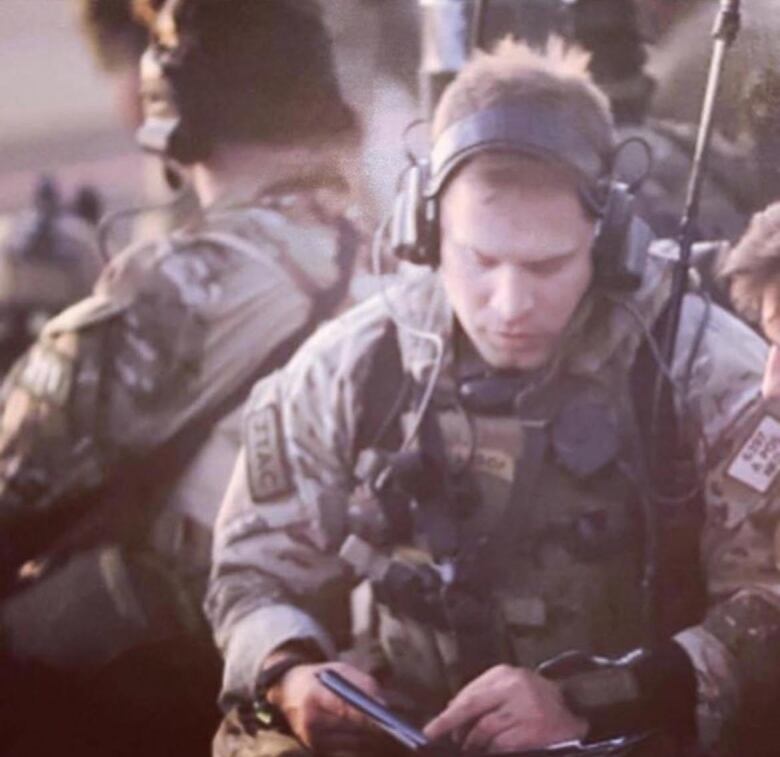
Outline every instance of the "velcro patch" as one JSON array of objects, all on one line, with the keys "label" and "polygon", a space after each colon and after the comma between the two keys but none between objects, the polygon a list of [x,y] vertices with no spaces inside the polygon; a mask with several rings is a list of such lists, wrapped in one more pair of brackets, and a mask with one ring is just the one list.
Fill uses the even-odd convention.
[{"label": "velcro patch", "polygon": [[759,423],[736,454],[727,470],[727,475],[754,490],[763,494],[768,491],[780,473],[780,421],[768,415],[763,417]]},{"label": "velcro patch", "polygon": [[254,502],[262,502],[287,493],[292,489],[288,465],[284,454],[280,420],[277,407],[269,406],[251,412],[248,416],[246,428],[246,449],[250,492]]}]

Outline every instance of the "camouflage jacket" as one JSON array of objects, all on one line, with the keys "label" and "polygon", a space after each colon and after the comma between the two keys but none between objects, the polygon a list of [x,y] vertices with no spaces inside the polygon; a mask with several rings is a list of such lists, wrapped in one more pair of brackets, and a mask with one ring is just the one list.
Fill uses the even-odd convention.
[{"label": "camouflage jacket", "polygon": [[[345,595],[355,578],[338,553],[345,536],[348,503],[356,485],[357,439],[368,392],[371,360],[391,317],[381,297],[361,305],[319,331],[283,370],[258,384],[246,409],[244,445],[216,523],[211,583],[205,606],[226,661],[222,700],[224,707],[251,696],[253,682],[266,655],[289,640],[309,639],[331,656],[345,643]],[[704,621],[676,636],[689,653],[699,677],[701,739],[712,743],[733,716],[741,695],[763,677],[756,663],[763,654],[780,655],[780,585],[774,542],[777,505],[772,493],[777,470],[744,476],[741,486],[726,484],[725,464],[739,478],[732,458],[740,424],[756,422],[760,379],[767,351],[762,341],[739,321],[714,305],[709,312],[700,295],[688,294],[684,307],[677,356],[672,371],[685,384],[685,417],[702,439],[701,461],[706,473],[707,522],[702,537],[710,606]],[[668,264],[656,255],[642,289],[620,304],[612,300],[589,313],[585,306],[561,355],[567,373],[587,377],[610,365],[625,376],[644,337],[641,322],[652,323],[662,311],[668,292]],[[435,274],[425,274],[388,291],[397,319],[440,336],[446,346],[437,392],[452,384],[452,315]],[[404,369],[422,385],[435,366],[434,344],[400,327],[397,336]],[[757,448],[771,458],[771,445],[751,437],[737,452],[742,465]]]},{"label": "camouflage jacket", "polygon": [[[286,165],[269,165],[265,178],[249,186],[233,185],[196,221],[160,241],[132,246],[110,262],[90,296],[49,322],[41,336],[15,366],[4,385],[0,437],[0,524],[5,534],[39,530],[101,489],[99,507],[151,513],[173,508],[208,530],[239,444],[237,413],[229,414],[264,370],[268,360],[287,340],[303,338],[301,331],[331,312],[346,293],[357,236],[346,214],[350,202],[345,182],[324,157],[312,161],[306,177]],[[196,437],[199,447],[183,453],[171,449]],[[206,479],[210,496],[204,499],[194,496]],[[206,421],[216,426],[210,435],[195,428]],[[13,560],[29,558],[11,548]],[[32,550],[46,547],[33,538]],[[179,470],[180,463],[189,461],[189,471]]]}]

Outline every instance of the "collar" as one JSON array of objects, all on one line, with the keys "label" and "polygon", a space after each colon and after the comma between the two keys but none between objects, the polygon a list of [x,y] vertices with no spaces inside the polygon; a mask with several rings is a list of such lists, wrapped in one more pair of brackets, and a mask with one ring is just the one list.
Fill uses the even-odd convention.
[{"label": "collar", "polygon": [[302,195],[313,194],[324,197],[328,206],[332,206],[335,213],[343,212],[353,201],[351,194],[354,183],[350,178],[352,149],[347,146],[329,145],[325,147],[272,148],[268,147],[258,147],[267,154],[259,153],[262,170],[262,176],[246,175],[235,178],[222,190],[214,201],[204,208],[204,218],[211,220],[249,208],[274,206],[282,208],[293,205]]}]

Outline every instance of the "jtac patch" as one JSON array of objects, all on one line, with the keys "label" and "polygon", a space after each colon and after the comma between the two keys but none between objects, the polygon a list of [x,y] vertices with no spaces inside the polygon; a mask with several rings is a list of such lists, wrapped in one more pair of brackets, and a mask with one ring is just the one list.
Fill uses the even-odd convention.
[{"label": "jtac patch", "polygon": [[276,407],[270,406],[253,411],[248,415],[246,430],[248,477],[251,496],[255,502],[262,502],[288,492],[292,489],[289,473],[289,469],[283,452],[280,418]]}]

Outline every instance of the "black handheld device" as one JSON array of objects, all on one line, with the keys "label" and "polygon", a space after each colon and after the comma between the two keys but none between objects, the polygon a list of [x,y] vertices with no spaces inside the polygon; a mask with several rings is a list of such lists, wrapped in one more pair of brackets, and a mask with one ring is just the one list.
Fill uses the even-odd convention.
[{"label": "black handheld device", "polygon": [[[454,745],[439,742],[433,743],[418,729],[405,721],[335,671],[326,669],[317,673],[317,678],[325,687],[372,720],[384,731],[411,751],[429,757],[477,757],[474,753],[465,752]],[[522,751],[501,753],[501,757],[575,757],[579,756],[598,757],[627,757],[634,748],[646,742],[653,733],[643,733],[584,744],[578,741],[565,742],[547,747]]]},{"label": "black handheld device", "polygon": [[327,688],[353,707],[370,718],[383,730],[406,747],[413,751],[417,751],[424,747],[430,746],[430,742],[422,732],[405,721],[336,672],[332,670],[325,669],[317,674],[319,681]]}]

